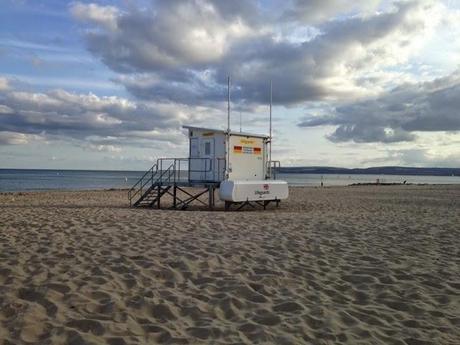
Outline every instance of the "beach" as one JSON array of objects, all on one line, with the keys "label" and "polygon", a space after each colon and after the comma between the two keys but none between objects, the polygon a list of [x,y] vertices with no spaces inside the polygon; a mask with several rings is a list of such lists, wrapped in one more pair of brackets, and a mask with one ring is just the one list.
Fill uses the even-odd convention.
[{"label": "beach", "polygon": [[460,344],[460,186],[359,186],[319,188],[307,187],[290,188],[290,198],[276,207],[233,212],[210,211],[196,208],[186,211],[129,208],[126,190],[0,193],[0,344],[107,344],[111,345],[140,344]]}]

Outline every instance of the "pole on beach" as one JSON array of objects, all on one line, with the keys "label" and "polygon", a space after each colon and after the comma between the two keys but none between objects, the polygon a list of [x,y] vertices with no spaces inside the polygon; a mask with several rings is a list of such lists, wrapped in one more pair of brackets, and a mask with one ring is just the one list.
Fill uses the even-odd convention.
[{"label": "pole on beach", "polygon": [[228,76],[228,85],[227,100],[228,104],[227,111],[228,109],[227,124],[227,131],[229,134],[230,130],[230,76]]},{"label": "pole on beach", "polygon": [[227,100],[228,104],[227,108],[228,112],[227,117],[227,150],[226,169],[226,179],[230,178],[229,177],[230,169],[230,164],[229,160],[230,156],[230,110],[230,76],[228,76],[227,85],[228,88],[227,93]]},{"label": "pole on beach", "polygon": [[269,150],[269,173],[270,179],[272,176],[272,131],[272,80],[270,80],[270,101],[269,128],[269,145],[270,143]]}]

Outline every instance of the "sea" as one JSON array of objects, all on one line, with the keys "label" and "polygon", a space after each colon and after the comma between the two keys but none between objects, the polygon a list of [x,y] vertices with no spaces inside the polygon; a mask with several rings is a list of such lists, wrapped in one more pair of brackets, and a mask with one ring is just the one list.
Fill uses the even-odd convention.
[{"label": "sea", "polygon": [[[108,189],[123,189],[130,188],[145,173],[141,171],[113,171],[65,170],[44,170],[0,169],[0,192],[27,191],[62,190],[85,190]],[[360,183],[404,183],[404,181],[409,184],[460,184],[460,176],[435,176],[373,175],[355,174],[351,175],[329,174],[315,174],[279,173],[276,178],[287,181],[290,186],[320,186],[322,180],[324,186],[343,186]]]}]

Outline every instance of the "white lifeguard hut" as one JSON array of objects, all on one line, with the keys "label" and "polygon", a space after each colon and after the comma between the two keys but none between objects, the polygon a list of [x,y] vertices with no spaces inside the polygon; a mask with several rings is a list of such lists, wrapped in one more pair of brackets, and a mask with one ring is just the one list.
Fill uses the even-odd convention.
[{"label": "white lifeguard hut", "polygon": [[[275,202],[277,206],[280,201],[288,197],[288,187],[287,182],[275,179],[280,166],[279,161],[271,161],[271,145],[272,141],[271,130],[271,86],[270,89],[270,135],[265,135],[233,131],[230,130],[230,91],[228,95],[228,130],[207,128],[192,126],[183,126],[188,131],[189,143],[189,158],[160,158],[154,166],[137,182],[129,192],[130,204],[134,206],[156,206],[160,208],[162,195],[170,194],[173,198],[173,208],[185,208],[193,201],[204,202],[199,198],[203,195],[208,195],[208,205],[211,209],[215,206],[215,190],[219,190],[219,198],[224,201],[226,210],[235,204],[241,208],[247,205],[259,204],[264,208],[271,202]],[[202,188],[199,192],[191,192],[184,189],[188,187]],[[182,197],[178,196],[178,192],[187,195]]]}]

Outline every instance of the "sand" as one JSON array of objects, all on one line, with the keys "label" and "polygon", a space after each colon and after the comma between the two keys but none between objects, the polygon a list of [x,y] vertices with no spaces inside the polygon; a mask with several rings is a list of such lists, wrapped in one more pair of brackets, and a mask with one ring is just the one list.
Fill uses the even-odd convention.
[{"label": "sand", "polygon": [[243,212],[176,211],[127,208],[126,191],[8,193],[0,195],[0,344],[253,344],[460,344],[460,186],[361,186],[328,188],[293,188],[288,202],[282,203],[279,209]]}]

